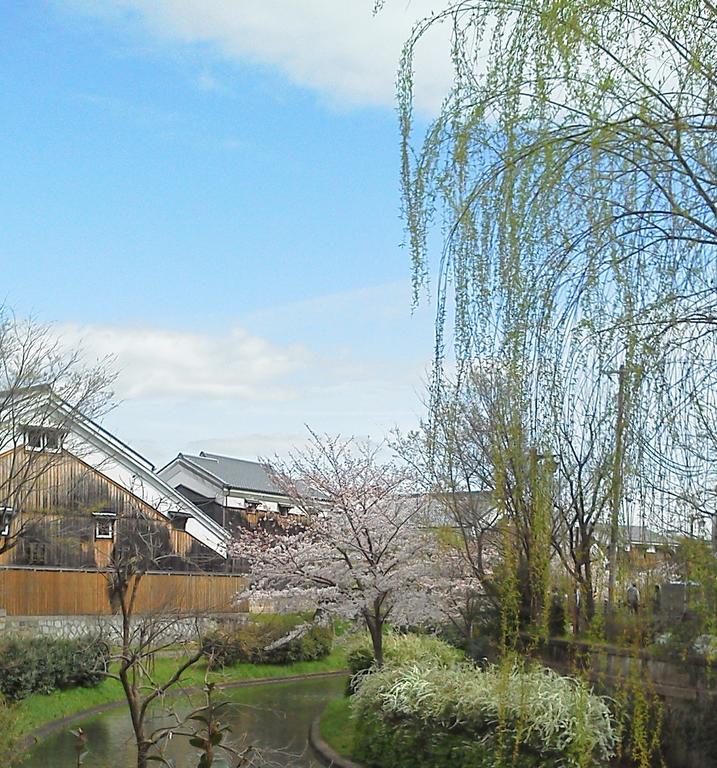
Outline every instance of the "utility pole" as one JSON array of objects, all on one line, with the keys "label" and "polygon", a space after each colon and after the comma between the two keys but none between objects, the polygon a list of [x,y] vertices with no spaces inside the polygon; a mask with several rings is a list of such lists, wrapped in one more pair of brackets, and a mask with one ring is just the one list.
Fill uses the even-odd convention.
[{"label": "utility pole", "polygon": [[613,618],[615,607],[615,590],[616,586],[619,534],[619,516],[622,493],[623,477],[624,433],[625,421],[624,417],[625,387],[626,372],[625,366],[621,365],[618,372],[618,386],[615,433],[615,445],[611,486],[611,506],[610,535],[608,559],[609,574],[608,589],[608,617]]}]

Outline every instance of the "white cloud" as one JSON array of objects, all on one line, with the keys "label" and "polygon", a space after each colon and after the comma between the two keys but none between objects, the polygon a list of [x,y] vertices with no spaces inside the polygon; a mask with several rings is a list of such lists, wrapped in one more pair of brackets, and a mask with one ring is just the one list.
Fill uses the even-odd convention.
[{"label": "white cloud", "polygon": [[55,330],[69,348],[81,343],[89,360],[114,354],[120,374],[116,387],[119,404],[104,420],[105,427],[161,466],[179,451],[207,450],[251,459],[282,453],[306,441],[305,423],[318,431],[370,437],[378,442],[397,426],[405,430],[415,426],[424,410],[423,399],[430,358],[431,312],[411,317],[408,307],[410,286],[399,281],[269,308],[262,312],[244,316],[234,328],[205,327],[199,332],[145,326],[59,325]]},{"label": "white cloud", "polygon": [[[245,0],[238,2],[215,0],[64,0],[71,6],[116,22],[138,20],[159,39],[192,44],[209,44],[225,57],[275,67],[294,83],[320,92],[341,103],[390,106],[394,105],[396,72],[402,47],[416,22],[442,6],[434,0],[389,0],[380,14],[372,15],[373,0]],[[439,106],[452,78],[448,31],[445,27],[432,30],[417,54],[416,105],[420,110],[434,112]]]},{"label": "white cloud", "polygon": [[119,404],[103,421],[108,429],[161,466],[179,451],[209,450],[250,458],[285,453],[292,446],[306,442],[305,423],[319,431],[370,436],[379,441],[394,427],[409,428],[415,425],[422,411],[421,396],[426,367],[420,359],[398,361],[383,356],[361,354],[353,347],[342,357],[327,356],[300,344],[278,344],[239,328],[222,333],[194,333],[159,328],[61,325],[55,329],[69,349],[80,343],[88,360],[114,355],[119,375],[116,388]]},{"label": "white cloud", "polygon": [[62,326],[58,330],[65,343],[72,346],[80,344],[88,357],[114,356],[119,374],[116,387],[119,398],[176,397],[231,398],[246,400],[288,400],[296,395],[292,380],[310,367],[311,355],[301,344],[281,346],[250,334],[240,328],[235,328],[223,335],[215,335],[149,328],[125,328],[105,326]]},{"label": "white cloud", "polygon": [[224,89],[220,82],[208,71],[204,70],[196,77],[195,82],[199,90],[207,92],[222,92]]}]

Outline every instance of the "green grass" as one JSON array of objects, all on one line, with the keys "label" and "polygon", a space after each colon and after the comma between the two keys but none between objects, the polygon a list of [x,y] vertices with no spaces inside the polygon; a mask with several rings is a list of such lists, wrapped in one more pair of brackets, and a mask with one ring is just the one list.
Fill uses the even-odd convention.
[{"label": "green grass", "polygon": [[[22,736],[47,723],[99,705],[123,700],[124,696],[120,683],[112,679],[107,679],[94,688],[75,688],[46,694],[33,694],[12,707],[18,717],[19,735]],[[185,672],[180,683],[173,690],[190,687],[201,687],[207,679],[221,685],[237,681],[255,679],[265,679],[322,672],[337,671],[346,668],[346,655],[344,649],[336,648],[324,659],[308,662],[298,662],[286,665],[254,664],[241,664],[207,673],[206,664],[203,660]],[[156,659],[153,678],[160,683],[169,678],[176,667],[179,660],[168,658]]]},{"label": "green grass", "polygon": [[266,625],[282,629],[282,630],[289,631],[298,625],[312,619],[313,612],[297,612],[293,613],[282,614],[264,613],[260,613],[252,614],[250,619],[251,623]]},{"label": "green grass", "polygon": [[330,701],[322,714],[320,724],[320,732],[323,739],[337,752],[343,756],[351,758],[353,752],[354,738],[354,724],[350,717],[350,699],[345,697]]}]

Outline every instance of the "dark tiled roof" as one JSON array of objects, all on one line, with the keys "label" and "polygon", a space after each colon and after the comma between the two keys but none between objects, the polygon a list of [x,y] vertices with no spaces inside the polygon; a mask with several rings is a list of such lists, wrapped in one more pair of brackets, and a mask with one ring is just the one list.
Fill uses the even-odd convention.
[{"label": "dark tiled roof", "polygon": [[284,495],[272,480],[265,466],[261,463],[213,454],[202,451],[198,456],[182,454],[185,459],[210,472],[222,480],[225,486],[235,489],[240,489]]},{"label": "dark tiled roof", "polygon": [[645,526],[633,525],[628,526],[621,526],[621,532],[623,535],[627,534],[629,543],[634,544],[639,544],[641,543],[651,545],[658,544],[663,545],[669,543],[669,537],[652,530]]},{"label": "dark tiled roof", "polygon": [[[674,543],[675,538],[666,533],[661,533],[641,525],[627,525],[621,524],[619,527],[619,535],[620,539],[624,544],[637,545],[668,545]],[[599,539],[608,542],[610,535],[610,527],[607,523],[596,525],[596,534]]]}]

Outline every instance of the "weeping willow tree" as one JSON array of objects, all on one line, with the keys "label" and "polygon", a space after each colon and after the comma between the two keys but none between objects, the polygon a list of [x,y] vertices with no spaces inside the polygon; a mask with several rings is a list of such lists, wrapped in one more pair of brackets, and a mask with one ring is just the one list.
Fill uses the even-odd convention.
[{"label": "weeping willow tree", "polygon": [[[461,356],[481,353],[512,336],[525,337],[528,324],[540,331],[576,316],[593,330],[602,331],[619,321],[625,326],[715,322],[714,251],[717,241],[717,150],[713,141],[717,118],[717,9],[705,0],[606,2],[602,0],[462,1],[418,25],[403,52],[398,91],[403,141],[403,199],[413,261],[416,298],[431,272],[427,238],[434,213],[441,211],[445,235],[439,290],[439,339],[445,316],[448,283],[454,287],[457,350]],[[422,142],[415,142],[412,104],[414,52],[428,29],[439,22],[452,25],[454,85]]]},{"label": "weeping willow tree", "polygon": [[[624,516],[627,491],[640,494],[641,509],[665,506],[665,489],[682,487],[685,467],[697,458],[677,455],[691,450],[683,424],[697,425],[714,389],[714,371],[701,368],[705,345],[712,349],[717,317],[716,273],[717,225],[717,6],[703,0],[482,0],[455,0],[417,25],[404,48],[398,77],[398,100],[402,138],[403,209],[413,267],[414,299],[417,303],[437,273],[435,404],[445,397],[443,369],[451,329],[459,381],[478,360],[500,367],[512,395],[513,424],[519,425],[524,464],[555,442],[566,410],[577,421],[587,414],[575,405],[577,391],[593,390],[603,445],[600,455],[601,488],[614,539],[618,521]],[[413,58],[429,30],[438,24],[450,26],[454,81],[439,113],[420,136],[413,110]],[[500,448],[495,472],[509,470],[511,454]],[[687,377],[694,385],[688,398],[680,394]],[[689,371],[677,368],[677,360],[688,361]],[[610,559],[617,557],[616,541],[611,542]],[[611,561],[611,593],[617,564]],[[498,504],[510,501],[499,491]],[[540,498],[537,485],[528,496]]]}]

